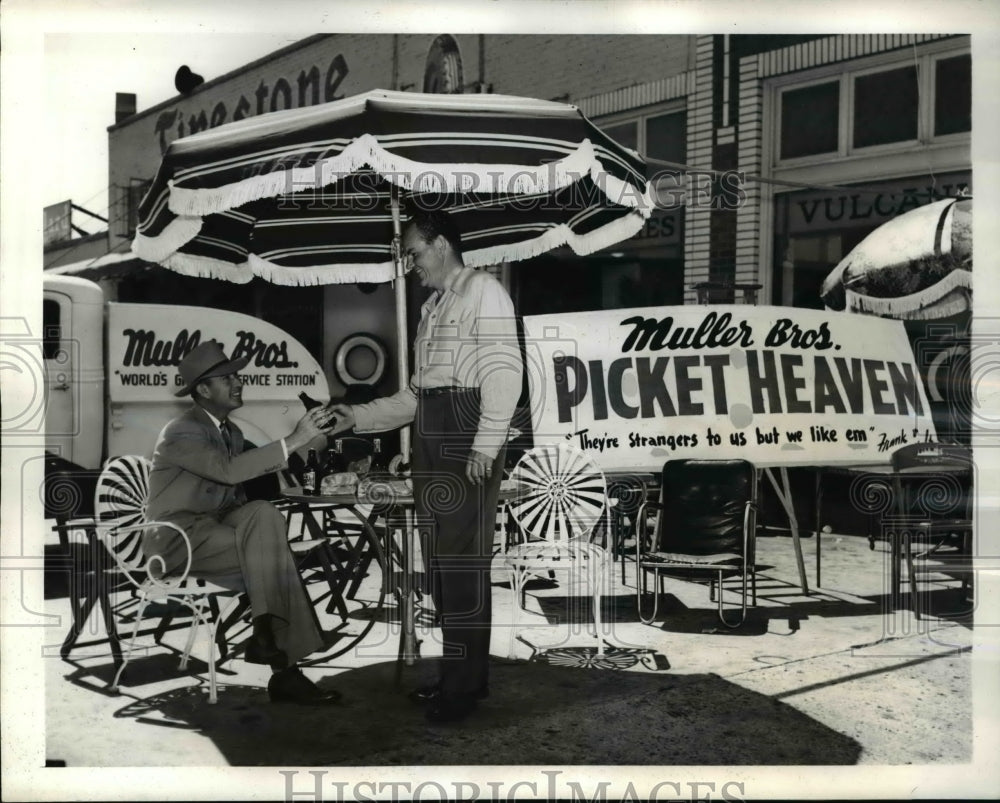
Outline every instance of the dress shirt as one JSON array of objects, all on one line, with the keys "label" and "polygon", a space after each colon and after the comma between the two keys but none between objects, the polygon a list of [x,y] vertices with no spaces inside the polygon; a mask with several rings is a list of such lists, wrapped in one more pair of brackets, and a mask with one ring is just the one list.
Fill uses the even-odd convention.
[{"label": "dress shirt", "polygon": [[517,341],[516,319],[512,302],[504,287],[489,273],[458,265],[446,278],[443,290],[434,292],[423,305],[414,346],[415,370],[407,387],[390,396],[352,407],[358,432],[371,432],[397,428],[411,422],[415,416],[418,390],[439,387],[479,388],[481,409],[479,423],[472,448],[493,459],[507,440],[510,422],[522,388],[523,363]]}]

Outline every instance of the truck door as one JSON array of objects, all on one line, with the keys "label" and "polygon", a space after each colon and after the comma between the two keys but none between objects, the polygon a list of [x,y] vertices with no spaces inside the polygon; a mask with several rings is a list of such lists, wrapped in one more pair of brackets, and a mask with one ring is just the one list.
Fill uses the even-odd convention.
[{"label": "truck door", "polygon": [[69,297],[61,294],[47,293],[43,300],[43,351],[46,386],[46,437],[45,450],[72,462],[77,462],[74,458],[74,435],[78,430],[74,400],[77,385],[74,379],[75,363],[70,335],[72,331],[72,305]]},{"label": "truck door", "polygon": [[43,350],[46,402],[45,414],[46,436],[46,450],[85,469],[100,469],[104,441],[103,294],[99,286],[87,280],[64,276],[46,276],[43,285]]}]

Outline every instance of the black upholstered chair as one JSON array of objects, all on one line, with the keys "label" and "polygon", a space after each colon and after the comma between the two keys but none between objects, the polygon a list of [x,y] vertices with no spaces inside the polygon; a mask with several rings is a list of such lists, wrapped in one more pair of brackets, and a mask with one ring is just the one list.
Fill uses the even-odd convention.
[{"label": "black upholstered chair", "polygon": [[[974,572],[973,561],[973,470],[972,451],[968,446],[953,444],[918,443],[903,446],[892,453],[892,461],[897,507],[888,529],[901,541],[897,548],[906,564],[914,614],[918,619],[928,611],[930,591],[945,579],[960,580],[960,593],[967,598],[971,596]],[[918,584],[921,577],[933,579],[923,592]]]},{"label": "black upholstered chair", "polygon": [[[637,600],[640,618],[647,625],[655,619],[664,575],[692,580],[708,578],[710,582],[710,599],[718,599],[718,617],[729,628],[741,626],[746,616],[748,580],[752,588],[752,604],[756,605],[756,585],[754,555],[757,501],[757,470],[746,460],[671,460],[663,468],[660,502],[647,502],[640,508],[636,522]],[[722,593],[723,578],[733,576],[742,578],[741,611],[738,622],[730,623],[724,616]],[[647,617],[643,613],[643,602],[650,573],[654,580],[652,613]],[[654,510],[656,514],[650,527],[650,514]]]}]

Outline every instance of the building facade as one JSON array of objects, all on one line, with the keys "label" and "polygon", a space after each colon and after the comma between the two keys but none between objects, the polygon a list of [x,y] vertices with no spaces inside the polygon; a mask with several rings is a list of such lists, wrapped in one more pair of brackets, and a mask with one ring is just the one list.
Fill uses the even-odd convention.
[{"label": "building facade", "polygon": [[[971,190],[970,37],[954,35],[729,36],[725,35],[386,35],[332,34],[313,36],[109,127],[110,251],[125,251],[134,233],[136,209],[167,145],[178,137],[254,115],[326,102],[373,89],[522,95],[573,103],[614,137],[648,157],[649,172],[686,190],[683,203],[656,211],[637,236],[597,254],[581,258],[565,249],[500,269],[521,314],[734,300],[746,285],[761,303],[822,308],[817,289],[824,276],[861,238],[890,217],[938,196]],[[120,300],[190,301],[248,311],[291,331],[322,360],[335,396],[351,380],[369,381],[382,393],[395,387],[395,377],[372,374],[379,361],[360,347],[344,355],[345,343],[381,343],[391,366],[395,339],[392,291],[386,286],[345,285],[317,288],[278,288],[190,279],[147,267],[118,281]]]}]

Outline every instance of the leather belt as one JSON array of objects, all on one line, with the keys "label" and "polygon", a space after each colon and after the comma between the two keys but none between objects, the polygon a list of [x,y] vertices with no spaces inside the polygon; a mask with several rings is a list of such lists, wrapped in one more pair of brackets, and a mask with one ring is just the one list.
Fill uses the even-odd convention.
[{"label": "leather belt", "polygon": [[429,398],[443,395],[469,393],[478,391],[478,388],[473,388],[453,386],[438,386],[440,387],[420,388],[417,391],[418,396],[422,398]]}]

